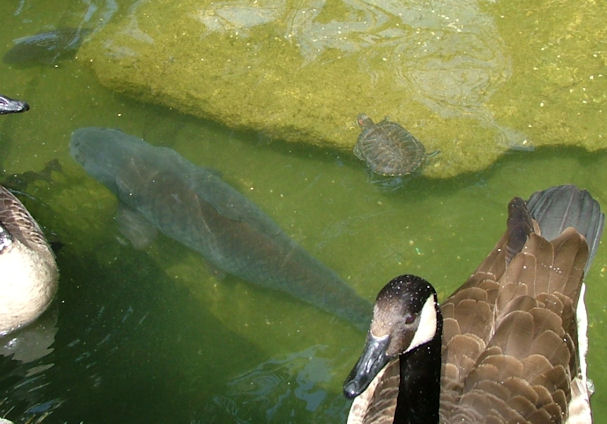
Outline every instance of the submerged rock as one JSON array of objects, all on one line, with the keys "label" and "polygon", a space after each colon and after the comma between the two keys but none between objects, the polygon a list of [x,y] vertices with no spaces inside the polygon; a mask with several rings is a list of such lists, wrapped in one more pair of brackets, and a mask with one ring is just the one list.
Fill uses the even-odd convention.
[{"label": "submerged rock", "polygon": [[[410,1],[369,4],[345,0],[333,2],[310,0],[294,4],[277,0],[220,2],[186,0],[180,3],[151,0],[140,4],[124,20],[111,22],[80,49],[79,58],[92,66],[103,85],[144,101],[157,103],[235,128],[260,131],[273,138],[352,151],[359,131],[353,117],[362,109],[372,116],[390,116],[425,142],[428,151],[440,150],[443,154],[422,170],[426,176],[445,177],[485,168],[509,148],[528,149],[544,144],[577,144],[593,150],[602,145],[594,136],[605,131],[605,120],[597,121],[598,128],[589,133],[573,119],[552,128],[549,139],[529,125],[531,115],[537,114],[541,100],[555,83],[549,79],[513,94],[507,88],[526,75],[511,67],[511,55],[533,58],[537,52],[526,49],[528,33],[500,27],[504,17],[522,27],[529,23],[524,7],[485,3],[478,0],[443,0],[427,3]],[[595,19],[596,11],[576,6],[576,11],[567,10],[558,26],[562,32],[568,21],[580,23]],[[565,98],[559,105],[549,105],[560,115],[567,112],[573,118],[577,105],[568,105]],[[575,44],[575,51],[592,51],[593,41]],[[551,35],[536,34],[540,39],[533,41],[539,46],[550,42]],[[544,108],[541,119],[551,121]],[[589,66],[572,61],[571,67]],[[492,100],[499,91],[500,103]],[[502,34],[509,34],[506,44]]]}]

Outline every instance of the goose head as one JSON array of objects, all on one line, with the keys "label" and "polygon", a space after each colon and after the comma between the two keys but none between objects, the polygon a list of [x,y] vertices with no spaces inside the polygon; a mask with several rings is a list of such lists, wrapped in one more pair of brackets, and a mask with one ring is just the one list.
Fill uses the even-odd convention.
[{"label": "goose head", "polygon": [[378,374],[392,361],[398,360],[402,356],[441,337],[442,319],[435,290],[428,282],[421,278],[413,275],[404,275],[391,280],[378,294],[373,311],[373,317],[362,354],[343,385],[345,397],[353,398],[361,394]]},{"label": "goose head", "polygon": [[[407,423],[423,423],[436,422],[438,418],[440,384],[442,317],[434,287],[422,278],[412,275],[402,275],[390,281],[378,294],[373,311],[373,317],[362,354],[344,383],[344,395],[349,398],[355,398],[350,412],[349,423],[390,423],[393,416],[407,416]],[[398,393],[395,397],[395,387]],[[370,404],[376,406],[368,408]]]},{"label": "goose head", "polygon": [[18,100],[12,99],[8,97],[0,95],[0,114],[4,114],[15,113],[23,112],[29,110],[29,106],[26,102]]}]

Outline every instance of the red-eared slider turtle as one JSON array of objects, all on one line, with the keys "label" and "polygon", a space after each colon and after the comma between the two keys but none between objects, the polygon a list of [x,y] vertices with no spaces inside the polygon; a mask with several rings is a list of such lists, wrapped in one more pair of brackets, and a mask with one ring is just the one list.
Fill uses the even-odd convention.
[{"label": "red-eared slider turtle", "polygon": [[365,161],[371,170],[379,175],[394,176],[405,175],[415,172],[423,163],[426,158],[425,148],[418,140],[399,124],[386,119],[376,124],[365,114],[361,114],[356,118],[362,130],[353,151],[358,158]]}]

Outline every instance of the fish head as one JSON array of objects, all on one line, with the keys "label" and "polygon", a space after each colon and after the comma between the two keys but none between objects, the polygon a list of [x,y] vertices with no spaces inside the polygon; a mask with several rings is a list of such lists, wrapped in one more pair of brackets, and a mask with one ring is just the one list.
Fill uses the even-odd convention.
[{"label": "fish head", "polygon": [[112,191],[117,192],[116,178],[127,165],[135,159],[143,141],[136,137],[126,134],[119,130],[106,128],[88,127],[77,129],[72,133],[70,145],[70,154],[86,171],[90,175],[108,187]]}]

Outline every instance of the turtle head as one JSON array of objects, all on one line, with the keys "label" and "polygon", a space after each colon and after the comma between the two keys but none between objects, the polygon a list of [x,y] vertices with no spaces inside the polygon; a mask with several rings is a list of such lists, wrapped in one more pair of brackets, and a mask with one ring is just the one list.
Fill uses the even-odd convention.
[{"label": "turtle head", "polygon": [[362,128],[367,128],[373,125],[375,125],[374,124],[371,118],[367,115],[363,113],[362,113],[357,116],[357,121],[358,125]]}]

